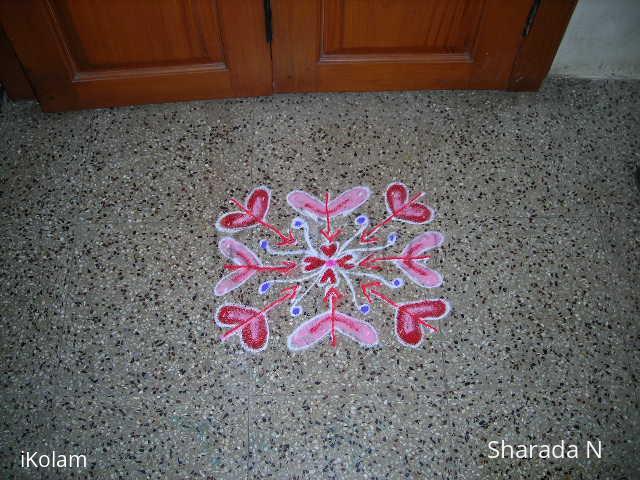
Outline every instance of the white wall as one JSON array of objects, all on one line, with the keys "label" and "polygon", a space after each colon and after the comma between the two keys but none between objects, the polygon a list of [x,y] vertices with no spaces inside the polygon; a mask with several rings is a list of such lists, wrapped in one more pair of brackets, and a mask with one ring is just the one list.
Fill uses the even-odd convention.
[{"label": "white wall", "polygon": [[589,78],[640,78],[640,0],[579,0],[576,8],[558,52],[551,70],[552,74],[565,75]]}]

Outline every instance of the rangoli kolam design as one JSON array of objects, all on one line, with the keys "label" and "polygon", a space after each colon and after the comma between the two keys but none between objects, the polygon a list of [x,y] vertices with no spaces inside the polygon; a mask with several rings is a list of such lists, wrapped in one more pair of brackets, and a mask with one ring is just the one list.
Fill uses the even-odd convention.
[{"label": "rangoli kolam design", "polygon": [[[219,252],[230,261],[224,267],[228,272],[214,287],[215,297],[224,297],[256,275],[268,277],[259,287],[259,293],[265,295],[281,286],[276,298],[260,307],[226,302],[215,311],[215,323],[225,330],[221,337],[222,342],[236,337],[248,352],[260,352],[268,346],[270,317],[276,309],[288,303],[290,316],[299,317],[303,312],[305,298],[313,292],[322,296],[325,309],[297,326],[288,337],[288,349],[299,351],[320,343],[325,337],[334,348],[341,335],[368,348],[379,344],[378,332],[372,324],[364,319],[376,304],[393,312],[395,334],[400,343],[409,347],[419,347],[427,335],[438,331],[436,323],[450,312],[450,304],[442,298],[402,301],[400,294],[405,283],[402,277],[389,280],[381,272],[383,265],[391,263],[405,277],[419,287],[426,289],[442,286],[442,275],[427,266],[432,251],[444,243],[444,235],[435,231],[421,231],[405,245],[400,254],[390,254],[389,250],[398,243],[398,235],[391,231],[384,240],[381,233],[395,221],[416,225],[426,225],[434,220],[436,211],[423,200],[424,193],[411,194],[404,184],[395,181],[387,187],[384,198],[388,215],[371,228],[368,216],[354,213],[370,200],[371,190],[363,186],[351,188],[332,199],[328,191],[322,200],[303,191],[295,190],[287,194],[287,203],[297,213],[287,234],[267,221],[272,195],[270,188],[260,186],[251,191],[243,202],[230,199],[236,209],[219,217],[215,225],[219,231],[231,235],[259,227],[277,238],[273,244],[267,240],[260,240],[261,257],[236,238],[225,236],[219,242]],[[335,218],[354,215],[353,231],[335,227]],[[311,236],[311,225],[320,235]]]}]

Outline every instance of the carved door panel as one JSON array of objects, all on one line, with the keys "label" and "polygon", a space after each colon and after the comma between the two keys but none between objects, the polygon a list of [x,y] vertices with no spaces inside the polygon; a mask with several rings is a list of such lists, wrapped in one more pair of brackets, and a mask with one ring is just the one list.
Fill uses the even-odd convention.
[{"label": "carved door panel", "polygon": [[273,0],[273,48],[274,90],[282,92],[305,91],[380,90],[444,88],[506,88],[532,2],[528,0]]},{"label": "carved door panel", "polygon": [[0,13],[3,25],[19,56],[45,110],[55,110],[233,96],[262,95],[272,93],[272,76],[269,44],[266,40],[263,0],[0,0]]}]

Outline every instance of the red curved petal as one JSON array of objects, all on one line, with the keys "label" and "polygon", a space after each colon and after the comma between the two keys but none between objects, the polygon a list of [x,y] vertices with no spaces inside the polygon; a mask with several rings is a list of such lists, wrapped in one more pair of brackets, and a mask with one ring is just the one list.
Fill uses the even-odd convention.
[{"label": "red curved petal", "polygon": [[256,188],[249,196],[246,203],[246,207],[257,217],[262,220],[266,217],[270,204],[270,192],[265,188]]},{"label": "red curved petal", "polygon": [[420,203],[415,203],[405,208],[401,213],[400,213],[395,217],[408,222],[419,223],[425,223],[429,221],[433,216],[433,210],[427,206]]},{"label": "red curved petal", "polygon": [[232,212],[222,216],[218,221],[217,224],[225,229],[241,229],[249,227],[255,225],[258,221],[250,215],[240,212]]},{"label": "red curved petal", "polygon": [[431,299],[430,300],[426,300],[405,304],[400,307],[400,310],[421,319],[430,320],[435,320],[443,318],[449,312],[449,305],[444,299]]},{"label": "red curved petal", "polygon": [[259,310],[244,306],[227,304],[220,307],[217,312],[216,319],[217,323],[222,326],[234,326],[250,319],[250,318],[259,314]]},{"label": "red curved petal", "polygon": [[261,314],[253,321],[247,324],[242,330],[242,342],[246,348],[252,351],[258,351],[263,349],[266,345],[269,335],[269,331],[267,321],[265,316]]},{"label": "red curved petal", "polygon": [[390,209],[392,213],[398,211],[408,200],[409,196],[407,188],[404,184],[398,183],[393,184],[389,185],[386,191],[386,196],[387,204]]},{"label": "red curved petal", "polygon": [[417,346],[421,343],[423,336],[422,326],[409,314],[399,309],[397,314],[396,323],[396,332],[401,342],[410,346]]}]

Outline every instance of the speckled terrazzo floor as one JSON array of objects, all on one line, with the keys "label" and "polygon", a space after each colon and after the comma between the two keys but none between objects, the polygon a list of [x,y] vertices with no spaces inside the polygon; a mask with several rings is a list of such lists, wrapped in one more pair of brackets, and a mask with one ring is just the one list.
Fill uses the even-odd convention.
[{"label": "speckled terrazzo floor", "polygon": [[[2,390],[0,424],[2,478],[315,478],[563,478],[637,478],[640,467],[638,390],[640,329],[640,198],[631,173],[640,162],[640,82],[597,82],[551,79],[539,93],[456,92],[296,95],[45,114],[33,103],[4,104],[0,113],[0,173],[2,216],[1,318]],[[455,309],[439,333],[417,352],[396,345],[389,328],[381,329],[383,348],[366,350],[344,340],[333,350],[326,343],[299,355],[286,351],[286,338],[295,324],[288,316],[272,322],[269,348],[257,357],[246,353],[234,341],[221,345],[211,315],[217,304],[210,291],[223,270],[212,222],[231,195],[243,197],[255,184],[271,185],[276,200],[269,219],[282,226],[291,219],[282,199],[291,188],[303,188],[317,194],[367,183],[379,195],[394,178],[425,192],[440,214],[431,227],[447,234],[447,244],[433,259],[446,281],[434,294],[449,297]],[[489,460],[487,441],[503,439],[509,443],[604,442],[602,460]],[[87,454],[90,471],[19,469],[21,449]],[[233,297],[251,304],[255,284]],[[368,212],[376,218],[383,214],[380,202]]]}]

